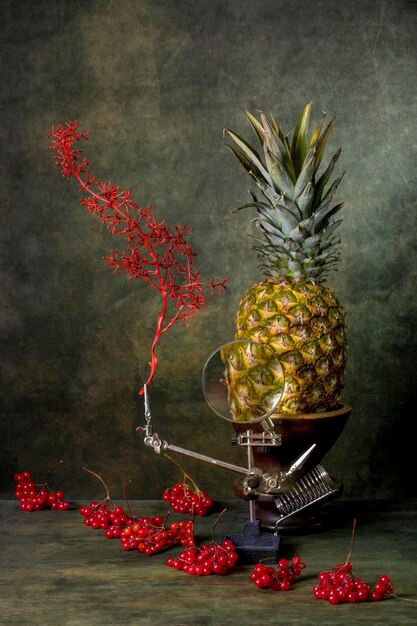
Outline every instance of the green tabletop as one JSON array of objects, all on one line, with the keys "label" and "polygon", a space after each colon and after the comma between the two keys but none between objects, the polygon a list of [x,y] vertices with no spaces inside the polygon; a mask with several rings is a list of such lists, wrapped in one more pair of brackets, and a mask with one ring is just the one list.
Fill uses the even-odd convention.
[{"label": "green tabletop", "polygon": [[[334,526],[323,532],[302,536],[282,537],[281,556],[299,555],[308,565],[290,592],[278,592],[268,589],[258,590],[250,579],[252,565],[239,564],[233,572],[225,576],[197,577],[166,567],[166,557],[178,555],[180,548],[172,548],[163,554],[147,557],[137,552],[124,552],[118,539],[107,540],[101,531],[95,531],[84,526],[77,507],[86,503],[76,503],[75,508],[64,512],[46,510],[32,513],[20,512],[17,501],[0,501],[0,625],[82,626],[123,625],[156,626],[254,625],[287,624],[304,625],[371,624],[395,626],[417,624],[417,501],[385,502],[354,502],[339,500],[327,505]],[[319,572],[345,560],[350,544],[353,518],[357,518],[357,531],[351,559],[354,573],[372,585],[381,574],[390,574],[396,593],[409,601],[392,598],[380,602],[333,606],[314,598],[311,591]],[[241,532],[248,512],[244,501],[217,503],[218,511],[225,505],[228,509],[219,522],[216,532],[219,539],[225,534]],[[216,512],[203,518],[196,518],[195,533],[197,542],[210,540]],[[160,502],[138,501],[130,504],[138,516],[167,512],[167,504]],[[173,513],[172,520],[180,517]]]}]

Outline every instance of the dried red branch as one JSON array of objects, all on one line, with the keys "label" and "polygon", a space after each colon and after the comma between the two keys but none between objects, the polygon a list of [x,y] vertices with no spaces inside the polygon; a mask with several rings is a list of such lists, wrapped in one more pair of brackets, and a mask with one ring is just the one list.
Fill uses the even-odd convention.
[{"label": "dried red branch", "polygon": [[97,181],[88,168],[90,164],[83,155],[82,150],[74,147],[80,141],[87,140],[90,131],[82,132],[78,131],[78,120],[54,127],[49,137],[53,138],[50,148],[55,152],[55,163],[61,168],[63,177],[76,179],[80,186],[81,204],[87,212],[97,216],[113,235],[124,237],[128,247],[120,253],[115,249],[105,259],[112,271],[126,273],[130,279],[140,278],[159,291],[161,300],[161,308],[157,320],[151,348],[150,372],[146,382],[148,386],[153,378],[158,361],[156,353],[156,346],[160,338],[176,321],[180,320],[187,324],[189,319],[196,316],[196,311],[204,309],[206,302],[206,290],[209,289],[212,295],[223,290],[229,277],[217,283],[212,277],[209,282],[205,282],[195,265],[195,254],[186,240],[191,230],[187,225],[175,225],[173,231],[167,226],[164,219],[160,221],[152,214],[151,207],[144,209],[140,208],[133,199],[129,190],[123,190],[116,184]]}]

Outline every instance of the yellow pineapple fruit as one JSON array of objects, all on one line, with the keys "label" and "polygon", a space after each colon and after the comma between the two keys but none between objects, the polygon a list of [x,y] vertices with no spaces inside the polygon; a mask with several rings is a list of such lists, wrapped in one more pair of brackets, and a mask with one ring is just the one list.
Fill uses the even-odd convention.
[{"label": "yellow pineapple fruit", "polygon": [[[234,132],[226,129],[225,134],[235,142],[229,147],[249,174],[254,184],[251,202],[238,208],[254,207],[257,211],[257,223],[264,238],[255,238],[255,248],[262,263],[264,279],[249,290],[240,302],[236,322],[236,339],[246,339],[269,345],[278,357],[285,374],[284,388],[276,413],[287,414],[324,412],[333,410],[338,406],[343,385],[347,353],[347,341],[344,311],[334,292],[325,282],[329,271],[335,269],[340,255],[340,236],[335,233],[342,220],[334,218],[344,204],[333,204],[333,199],[343,174],[333,181],[329,182],[340,151],[336,152],[322,172],[319,171],[335,118],[325,126],[323,117],[308,140],[308,127],[312,102],[308,102],[304,107],[299,118],[291,142],[273,116],[268,120],[264,114],[260,114],[260,121],[247,112],[247,118],[262,148],[261,153]],[[259,387],[247,383],[247,392],[242,404],[246,406],[262,404]],[[249,372],[250,365],[242,363],[239,375]],[[271,370],[270,356],[264,366]]]}]

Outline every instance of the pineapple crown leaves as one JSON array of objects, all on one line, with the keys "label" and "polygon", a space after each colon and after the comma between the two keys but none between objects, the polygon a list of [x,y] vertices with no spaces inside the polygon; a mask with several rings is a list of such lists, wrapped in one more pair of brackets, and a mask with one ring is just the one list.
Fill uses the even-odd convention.
[{"label": "pineapple crown leaves", "polygon": [[[337,267],[339,237],[332,236],[343,220],[333,220],[344,204],[333,204],[334,196],[343,177],[343,173],[331,183],[330,179],[341,152],[337,150],[320,176],[318,171],[322,163],[335,121],[335,117],[325,126],[325,113],[308,139],[308,131],[312,102],[307,102],[298,119],[291,141],[273,116],[268,120],[264,113],[260,112],[260,120],[247,111],[246,117],[263,151],[259,151],[234,131],[225,128],[224,134],[235,143],[226,144],[250,176],[256,187],[251,191],[252,201],[238,207],[235,211],[249,207],[255,207],[258,213],[257,222],[266,240],[258,240],[255,248],[266,264],[262,267],[267,274],[306,277],[314,275],[323,276],[328,270]],[[293,243],[297,248],[297,254],[293,248]]]}]

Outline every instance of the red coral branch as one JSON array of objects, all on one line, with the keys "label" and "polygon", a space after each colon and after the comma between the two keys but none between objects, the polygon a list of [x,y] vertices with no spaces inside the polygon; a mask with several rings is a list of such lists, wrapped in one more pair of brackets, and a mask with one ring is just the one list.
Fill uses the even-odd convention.
[{"label": "red coral branch", "polygon": [[168,228],[164,220],[158,221],[151,211],[151,207],[142,210],[134,201],[129,190],[123,190],[116,184],[97,181],[88,168],[90,164],[83,156],[82,150],[73,148],[78,141],[87,140],[89,132],[78,132],[78,120],[54,127],[49,137],[53,138],[50,148],[55,152],[54,161],[61,169],[64,177],[76,179],[80,185],[81,205],[88,212],[99,217],[113,235],[123,236],[127,243],[127,249],[120,254],[115,249],[105,258],[112,271],[128,274],[129,279],[141,278],[159,291],[161,299],[161,308],[158,316],[151,348],[150,372],[146,382],[148,386],[153,378],[158,361],[156,353],[156,346],[159,339],[176,321],[181,320],[187,324],[189,319],[196,316],[196,311],[205,308],[206,300],[205,289],[209,289],[212,295],[223,290],[229,277],[219,282],[214,281],[204,282],[200,273],[195,266],[195,254],[187,243],[186,239],[191,230],[187,225],[175,225],[173,230]]}]

